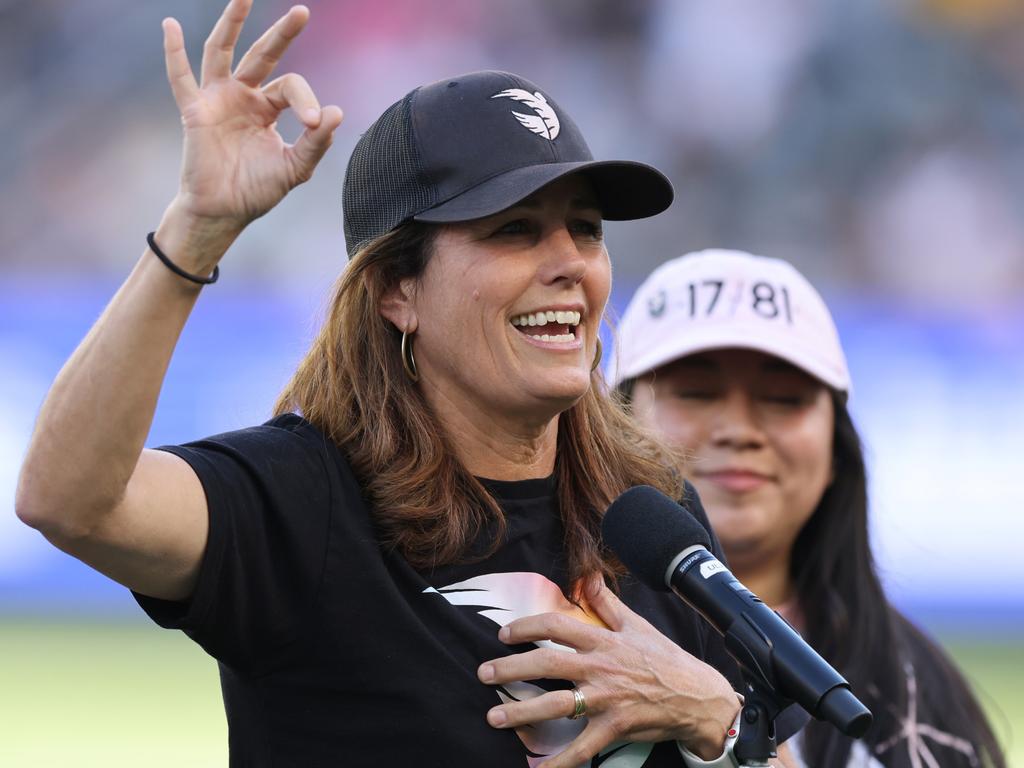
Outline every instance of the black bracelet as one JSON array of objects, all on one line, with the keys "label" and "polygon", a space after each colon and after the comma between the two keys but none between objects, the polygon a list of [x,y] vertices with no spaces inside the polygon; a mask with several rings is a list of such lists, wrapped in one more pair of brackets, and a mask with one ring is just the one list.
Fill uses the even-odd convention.
[{"label": "black bracelet", "polygon": [[194,283],[202,285],[213,284],[219,279],[219,266],[215,265],[213,272],[209,277],[202,277],[191,274],[183,270],[172,262],[162,251],[157,245],[155,241],[155,232],[149,232],[146,237],[149,247],[152,251],[166,267],[176,274]]}]

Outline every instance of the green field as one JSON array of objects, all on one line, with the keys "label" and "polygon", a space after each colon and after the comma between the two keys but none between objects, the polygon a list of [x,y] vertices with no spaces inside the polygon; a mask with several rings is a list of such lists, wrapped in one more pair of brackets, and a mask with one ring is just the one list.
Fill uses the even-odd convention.
[{"label": "green field", "polygon": [[[101,623],[0,619],[0,765],[4,768],[181,768],[223,767],[227,765],[226,729],[215,663],[180,633],[162,631],[140,622]],[[1019,643],[951,641],[949,646],[980,694],[1004,743],[1009,746],[1010,766],[1024,766],[1024,640]]]}]

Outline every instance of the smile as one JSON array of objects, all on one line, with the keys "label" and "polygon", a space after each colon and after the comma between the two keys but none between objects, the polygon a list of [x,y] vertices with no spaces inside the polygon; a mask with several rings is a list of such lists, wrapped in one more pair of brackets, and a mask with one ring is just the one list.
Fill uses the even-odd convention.
[{"label": "smile", "polygon": [[739,494],[750,492],[760,489],[771,481],[770,477],[758,472],[742,470],[725,470],[705,471],[696,474],[725,490]]},{"label": "smile", "polygon": [[536,312],[518,315],[513,317],[510,322],[519,332],[533,340],[547,343],[564,344],[571,343],[577,340],[576,331],[581,319],[581,312],[572,310],[542,310]]}]

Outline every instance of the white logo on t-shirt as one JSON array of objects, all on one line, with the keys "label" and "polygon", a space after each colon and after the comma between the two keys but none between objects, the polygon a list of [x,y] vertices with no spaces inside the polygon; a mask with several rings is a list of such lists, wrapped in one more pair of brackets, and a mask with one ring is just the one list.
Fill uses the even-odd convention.
[{"label": "white logo on t-shirt", "polygon": [[[550,612],[563,614],[594,625],[599,622],[565,598],[558,586],[541,574],[530,572],[506,572],[486,574],[437,588],[429,587],[423,592],[441,596],[451,604],[476,607],[479,615],[501,626],[517,618]],[[533,768],[550,757],[563,751],[584,729],[588,721],[585,717],[578,720],[563,718],[537,722],[528,727],[516,728],[517,735],[532,755],[527,757],[528,768]],[[600,752],[602,768],[640,768],[649,757],[654,745],[646,742],[627,743],[617,742],[606,747]],[[529,682],[514,682],[498,686],[496,692],[502,703],[539,697],[549,691]],[[573,648],[542,639],[536,645],[575,653]]]}]

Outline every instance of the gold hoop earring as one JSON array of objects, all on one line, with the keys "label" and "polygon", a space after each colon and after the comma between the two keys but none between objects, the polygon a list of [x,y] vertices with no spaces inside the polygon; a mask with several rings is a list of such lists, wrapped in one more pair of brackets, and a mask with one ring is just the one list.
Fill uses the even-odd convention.
[{"label": "gold hoop earring", "polygon": [[402,332],[401,347],[401,357],[404,370],[410,379],[414,382],[418,382],[419,376],[413,352],[413,348],[411,334],[406,330]]},{"label": "gold hoop earring", "polygon": [[600,338],[596,338],[596,354],[593,362],[591,368],[591,372],[595,371],[598,367],[601,361],[603,352],[602,344]]}]

